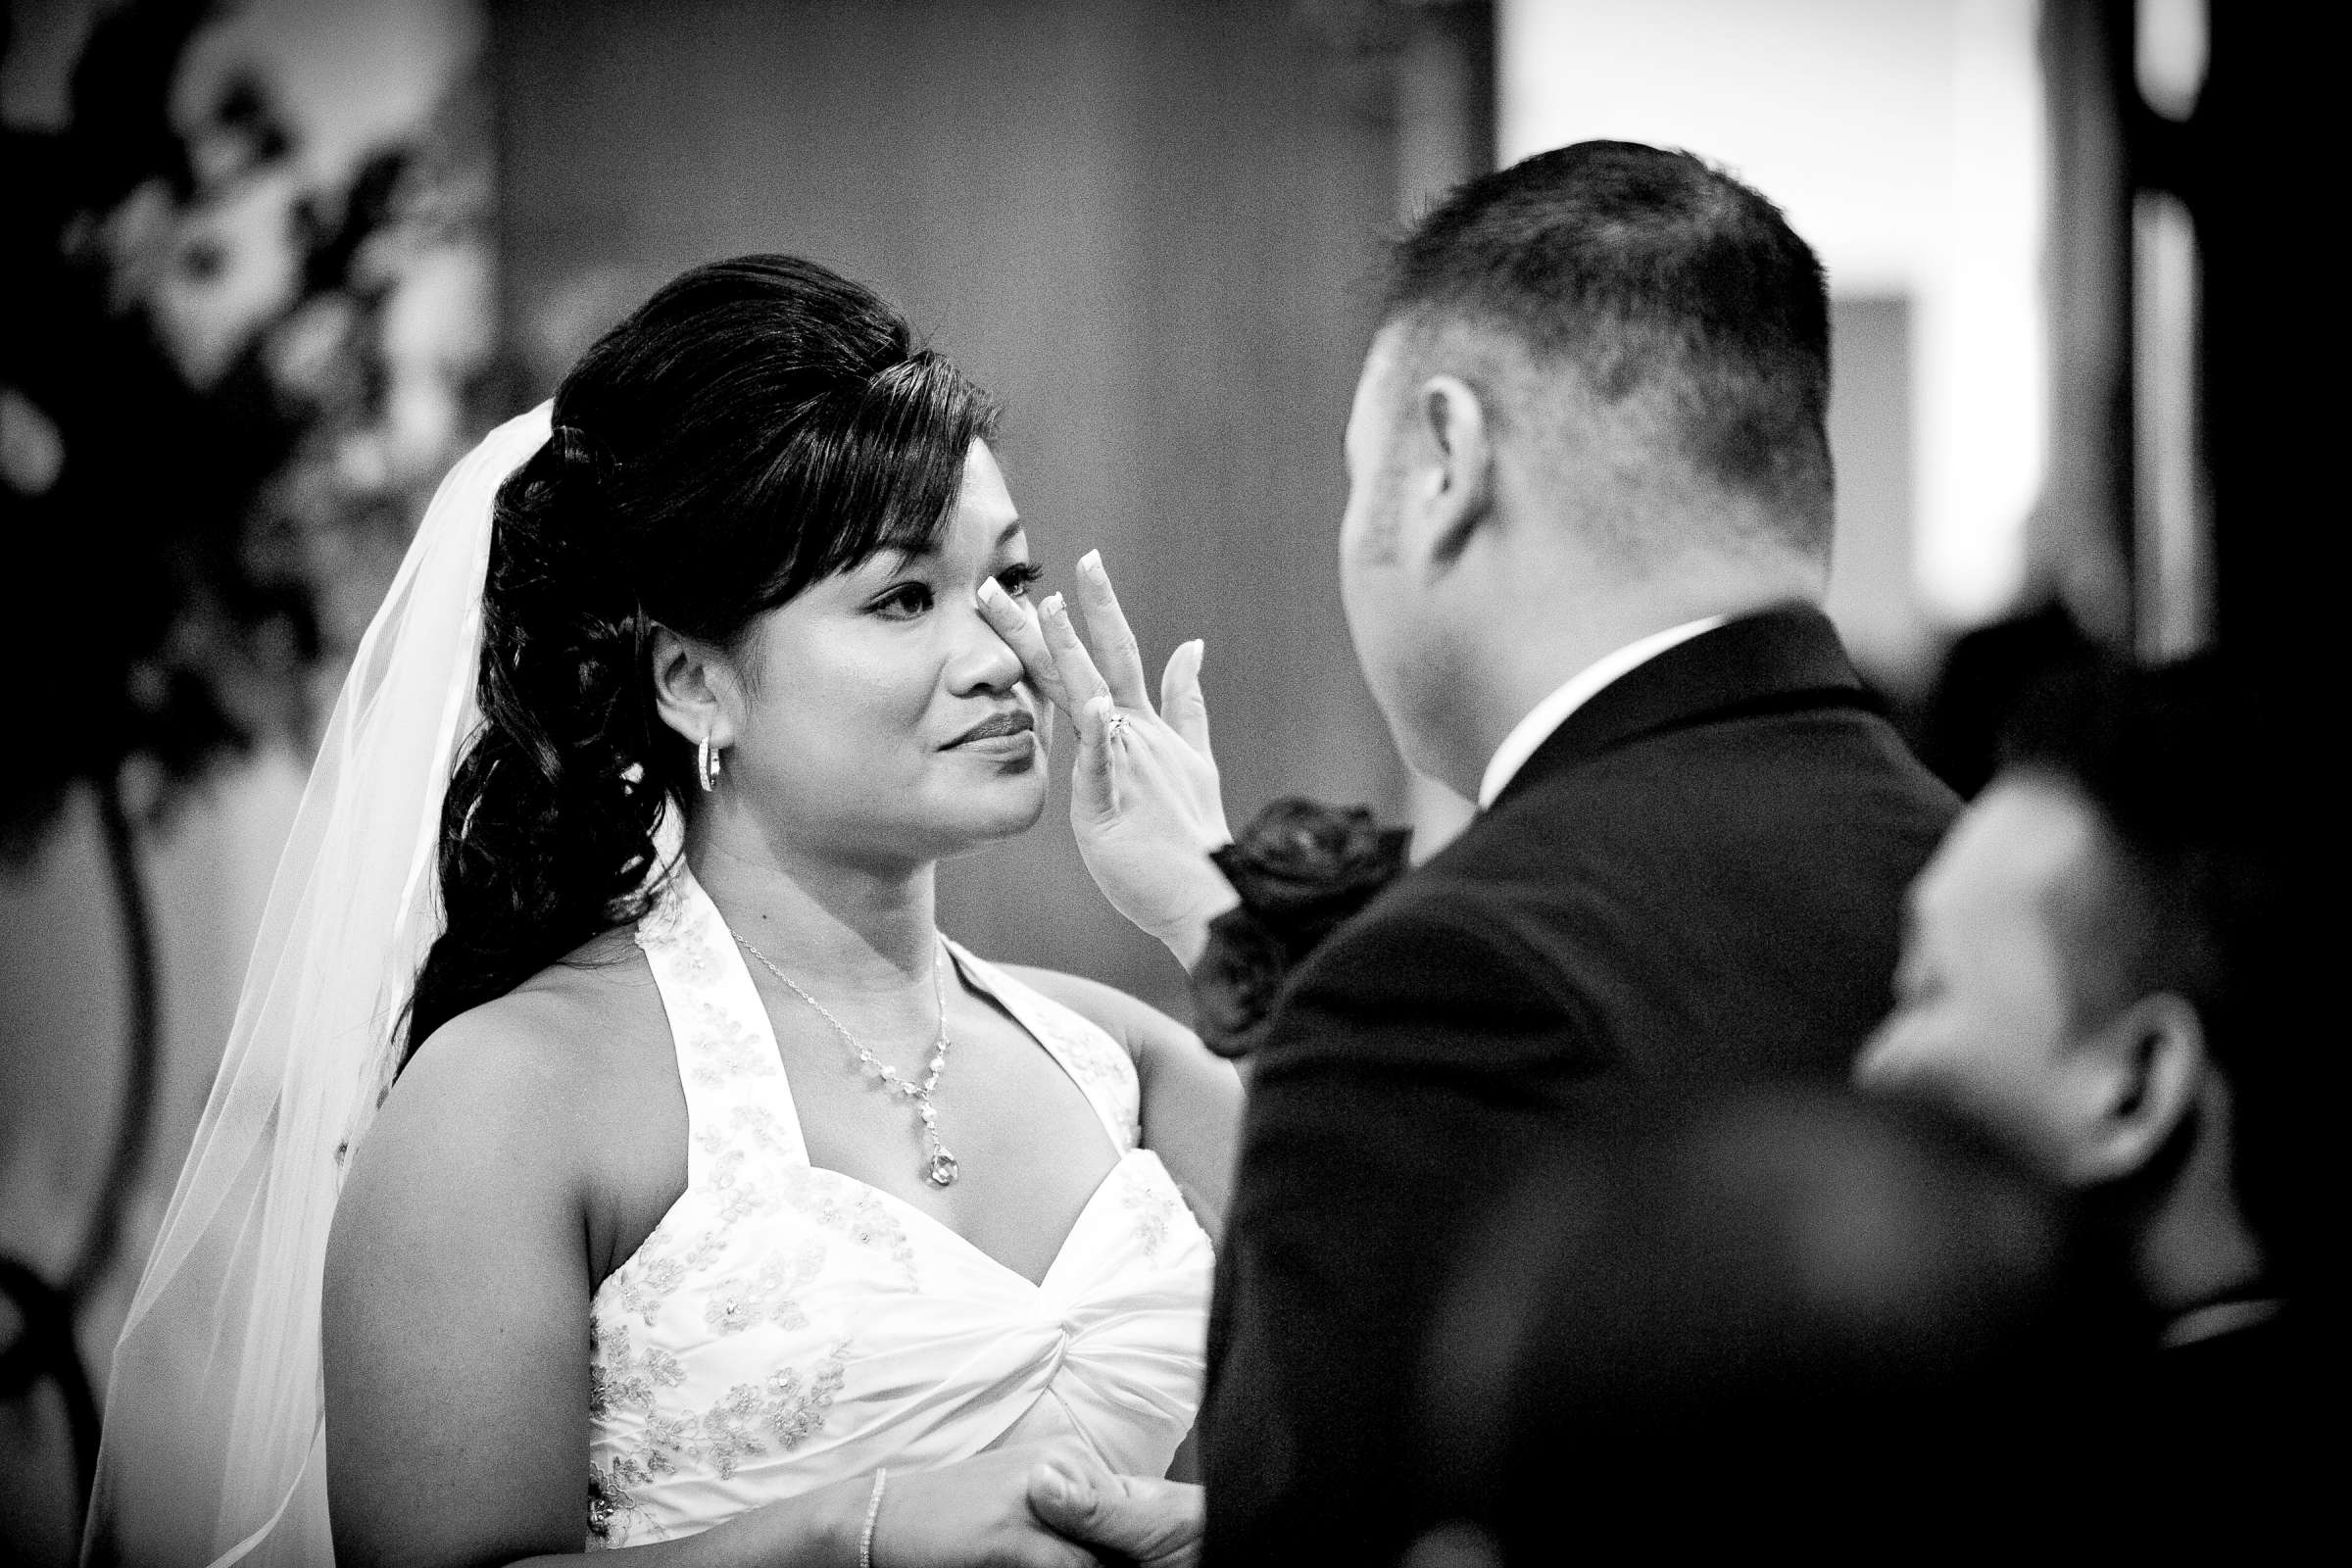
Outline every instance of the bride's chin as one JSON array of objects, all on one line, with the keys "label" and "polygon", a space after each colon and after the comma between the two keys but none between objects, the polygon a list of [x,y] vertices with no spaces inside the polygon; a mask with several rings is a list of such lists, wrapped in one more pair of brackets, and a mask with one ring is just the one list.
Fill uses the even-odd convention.
[{"label": "bride's chin", "polygon": [[1005,787],[1029,783],[1026,779],[1004,779],[999,789],[974,792],[984,799],[967,801],[965,809],[957,813],[958,836],[968,840],[959,848],[949,851],[945,858],[974,853],[993,844],[1027,832],[1042,819],[1050,797],[1043,768],[1036,773],[1034,787],[1024,789]]}]

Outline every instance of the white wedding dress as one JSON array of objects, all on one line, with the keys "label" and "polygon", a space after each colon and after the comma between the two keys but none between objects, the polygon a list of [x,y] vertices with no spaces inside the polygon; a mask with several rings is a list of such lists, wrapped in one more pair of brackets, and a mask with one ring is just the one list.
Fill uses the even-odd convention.
[{"label": "white wedding dress", "polygon": [[[638,1250],[595,1295],[588,1544],[616,1544],[692,1534],[755,1505],[875,1469],[940,1464],[1005,1444],[1073,1433],[1116,1471],[1158,1474],[1190,1425],[1200,1396],[1211,1250],[1155,1156],[1137,1148],[1138,1081],[1124,1051],[1084,1019],[956,949],[963,975],[1003,1004],[1084,1088],[1121,1157],[1085,1207],[1042,1284],[1005,1269],[928,1215],[860,1183],[810,1167],[766,1016],[717,910],[682,870],[639,933],[668,1008],[690,1113],[689,1188]],[[311,1568],[329,1561],[319,1284],[342,1175],[397,1072],[402,1008],[440,919],[433,874],[443,798],[459,749],[475,728],[483,584],[499,485],[550,438],[545,404],[496,429],[444,480],[360,650],[328,724],[267,907],[227,1050],[115,1354],[83,1560],[171,1568]]]},{"label": "white wedding dress", "polygon": [[682,864],[637,931],[669,1018],[690,1119],[687,1188],[634,1254],[605,1280],[593,1298],[588,1544],[617,1546],[690,1536],[760,1504],[885,1467],[926,1469],[1009,1444],[1073,1435],[1114,1473],[1163,1474],[1200,1403],[1212,1249],[1156,1155],[1138,1147],[1139,1079],[1128,1054],[1094,1023],[951,944],[961,976],[992,997],[1045,1048],[1087,1095],[1119,1157],[1086,1204],[1041,1283],[1011,1270],[925,1212],[860,1181],[810,1164],[769,1019],[721,913]]}]

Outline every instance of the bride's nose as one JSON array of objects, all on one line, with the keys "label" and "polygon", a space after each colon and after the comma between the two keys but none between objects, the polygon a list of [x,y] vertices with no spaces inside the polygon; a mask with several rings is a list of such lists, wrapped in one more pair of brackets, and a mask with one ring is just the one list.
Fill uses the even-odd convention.
[{"label": "bride's nose", "polygon": [[948,678],[951,691],[956,695],[1010,691],[1023,677],[1025,669],[1017,654],[984,619],[975,601],[958,616],[958,642],[949,662]]}]

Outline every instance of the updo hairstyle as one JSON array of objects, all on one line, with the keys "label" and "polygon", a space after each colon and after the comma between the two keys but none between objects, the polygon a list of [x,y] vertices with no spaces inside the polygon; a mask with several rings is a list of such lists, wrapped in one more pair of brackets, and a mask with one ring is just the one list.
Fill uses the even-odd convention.
[{"label": "updo hairstyle", "polygon": [[552,439],[509,478],[495,498],[477,695],[483,720],[459,760],[441,814],[437,868],[446,923],[420,968],[410,1004],[401,1060],[451,1017],[502,995],[592,938],[643,914],[662,801],[694,789],[694,746],[659,718],[649,660],[654,626],[736,652],[759,615],[882,551],[935,549],[958,495],[967,450],[992,429],[993,405],[958,369],[913,343],[908,325],[868,290],[805,260],[756,255],[697,268],[670,283],[591,348],[555,394]]}]

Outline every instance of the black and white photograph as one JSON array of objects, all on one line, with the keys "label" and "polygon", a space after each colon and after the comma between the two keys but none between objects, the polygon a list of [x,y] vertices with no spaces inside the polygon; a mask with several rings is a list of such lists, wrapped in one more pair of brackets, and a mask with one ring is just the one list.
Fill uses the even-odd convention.
[{"label": "black and white photograph", "polygon": [[2332,553],[2341,294],[2323,11],[2214,0],[7,0],[0,65],[0,539],[14,692],[0,815],[0,1560],[31,1568],[496,1568],[609,1552],[653,1568],[1489,1568],[1732,1558],[2280,1562],[2328,1557],[2340,1305],[2316,1255],[2342,831]]}]

